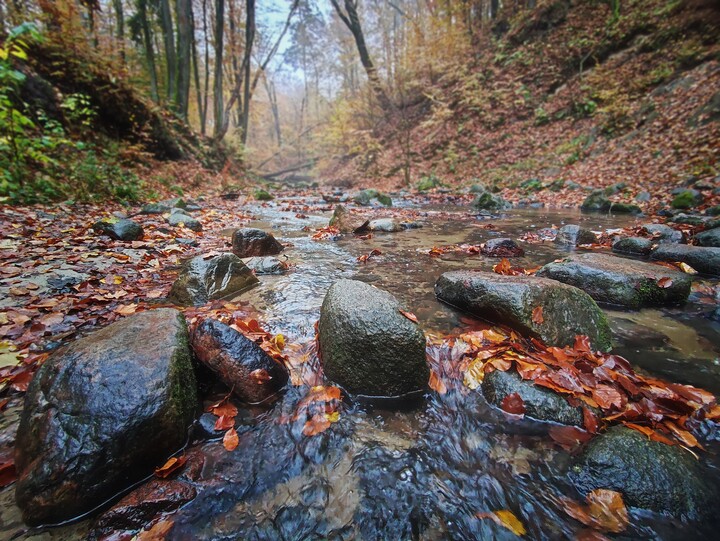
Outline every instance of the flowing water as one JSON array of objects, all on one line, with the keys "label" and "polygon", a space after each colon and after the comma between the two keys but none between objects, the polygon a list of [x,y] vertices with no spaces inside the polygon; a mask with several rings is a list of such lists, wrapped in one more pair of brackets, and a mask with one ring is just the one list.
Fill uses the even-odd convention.
[{"label": "flowing water", "polygon": [[[217,436],[197,436],[186,452],[203,466],[194,480],[199,495],[173,515],[172,539],[367,540],[514,539],[512,532],[477,514],[509,509],[522,521],[531,539],[574,539],[584,527],[564,513],[561,498],[581,499],[564,477],[571,457],[547,436],[548,425],[527,420],[512,420],[486,403],[480,392],[428,394],[421,401],[400,407],[344,402],[339,421],[317,436],[303,436],[301,424],[284,422],[308,389],[291,387],[277,402],[264,408],[241,411],[240,446],[229,454]],[[293,269],[283,276],[262,276],[260,285],[237,299],[259,310],[265,329],[285,335],[290,344],[312,343],[322,300],[328,287],[339,278],[356,278],[392,292],[417,317],[427,334],[446,335],[467,329],[467,317],[435,300],[433,284],[442,272],[459,269],[490,269],[497,259],[449,253],[435,259],[426,254],[434,246],[462,243],[478,244],[496,236],[518,238],[526,232],[572,222],[597,231],[640,224],[640,218],[581,214],[574,210],[514,210],[489,220],[468,216],[466,207],[408,202],[395,211],[377,210],[377,214],[395,214],[421,223],[423,227],[390,234],[378,233],[366,241],[349,236],[334,240],[311,240],[314,230],[327,224],[330,213],[322,199],[306,198],[303,214],[296,213],[297,200],[279,200],[252,208],[254,220],[247,225],[272,231],[282,242],[293,244],[283,253]],[[608,309],[617,353],[626,357],[638,368],[678,382],[696,385],[720,394],[720,324],[706,317],[714,308],[705,295],[718,281],[698,279],[690,301],[681,307],[633,312]],[[631,527],[617,539],[683,539],[712,537],[717,524],[686,524],[655,514],[631,509]],[[39,539],[81,539],[93,522],[89,519],[63,528],[24,532],[9,488],[0,493],[0,536]],[[550,243],[522,244],[527,254],[512,264],[530,269],[568,253]],[[713,476],[718,472],[717,446],[711,442],[701,457]],[[0,435],[10,433],[16,424],[17,406],[0,415]],[[356,258],[376,248],[383,253],[361,264]]]}]

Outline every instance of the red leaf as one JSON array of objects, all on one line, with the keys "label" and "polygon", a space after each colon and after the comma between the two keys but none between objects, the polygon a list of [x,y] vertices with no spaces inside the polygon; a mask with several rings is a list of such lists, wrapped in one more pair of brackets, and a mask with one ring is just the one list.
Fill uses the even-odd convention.
[{"label": "red leaf", "polygon": [[0,488],[6,487],[16,481],[17,477],[17,473],[13,462],[7,462],[3,463],[0,463]]},{"label": "red leaf", "polygon": [[398,311],[405,317],[411,321],[416,324],[418,324],[418,320],[417,318],[413,313],[401,310]]},{"label": "red leaf", "polygon": [[227,451],[232,451],[236,449],[239,443],[239,438],[237,433],[235,429],[231,427],[226,433],[223,439],[223,445]]},{"label": "red leaf", "polygon": [[592,391],[592,397],[602,409],[606,410],[614,407],[617,409],[623,408],[623,397],[617,389],[608,385],[600,384]]},{"label": "red leaf", "polygon": [[501,409],[508,413],[519,415],[524,415],[526,409],[523,401],[521,397],[518,393],[513,393],[508,395],[502,400],[501,405]]},{"label": "red leaf", "polygon": [[549,431],[549,436],[564,448],[568,450],[572,450],[579,445],[588,441],[592,438],[592,435],[588,432],[577,427],[571,426],[552,426]]},{"label": "red leaf", "polygon": [[161,468],[156,468],[154,472],[157,477],[162,478],[167,478],[173,473],[181,468],[187,461],[187,456],[183,455],[179,457],[173,457],[167,460],[165,464]]},{"label": "red leaf", "polygon": [[598,427],[598,421],[596,416],[587,408],[583,406],[583,421],[584,427],[588,432],[593,434],[597,433]]},{"label": "red leaf", "polygon": [[542,324],[544,322],[543,315],[543,307],[541,306],[537,306],[532,312],[532,322],[538,325]]},{"label": "red leaf", "polygon": [[668,288],[672,286],[673,282],[671,278],[667,277],[664,277],[657,281],[657,285],[661,288]]}]

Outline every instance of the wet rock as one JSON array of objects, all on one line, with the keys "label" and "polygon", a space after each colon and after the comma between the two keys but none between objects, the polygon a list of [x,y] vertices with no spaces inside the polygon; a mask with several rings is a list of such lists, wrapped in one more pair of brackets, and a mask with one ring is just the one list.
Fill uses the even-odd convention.
[{"label": "wet rock", "polygon": [[93,226],[93,230],[98,233],[106,235],[115,240],[126,241],[131,241],[142,240],[144,233],[142,226],[132,220],[128,219],[107,218],[96,222]]},{"label": "wet rock", "polygon": [[174,208],[186,209],[188,205],[184,199],[178,197],[174,198],[168,199],[155,203],[146,204],[141,210],[141,214],[164,214]]},{"label": "wet rock", "polygon": [[504,200],[501,196],[493,194],[489,192],[483,192],[477,195],[471,206],[476,210],[483,210],[496,211],[505,210],[511,208],[512,204]]},{"label": "wet rock", "polygon": [[275,257],[270,256],[266,257],[255,257],[248,260],[245,264],[257,275],[273,275],[284,274],[288,269],[288,264]]},{"label": "wet rock", "polygon": [[653,241],[662,244],[674,244],[681,243],[685,240],[682,232],[664,224],[643,224],[642,229],[651,236]]},{"label": "wet rock", "polygon": [[259,201],[270,201],[274,199],[274,198],[275,197],[265,190],[261,189],[259,189],[254,192],[254,198]]},{"label": "wet rock", "polygon": [[635,201],[641,203],[649,202],[652,198],[652,196],[650,192],[644,191],[638,193],[635,197]]},{"label": "wet rock", "polygon": [[222,298],[233,294],[237,294],[252,287],[259,282],[248,267],[235,255],[227,253],[207,259],[202,256],[195,257],[186,262],[172,287],[168,298],[177,305],[186,306],[200,306],[206,304],[209,300]]},{"label": "wet rock", "polygon": [[401,224],[390,218],[382,218],[369,221],[367,228],[371,231],[378,232],[396,232],[404,230]]},{"label": "wet rock", "polygon": [[183,315],[175,309],[163,308],[133,315],[77,340],[53,354],[39,369],[29,386],[17,435],[15,461],[19,474],[16,490],[16,499],[26,523],[33,525],[64,521],[88,511],[149,473],[151,469],[184,444],[198,404],[186,324]]},{"label": "wet rock", "polygon": [[584,201],[581,206],[581,211],[596,211],[605,212],[610,209],[611,203],[605,194],[603,190],[594,190]]},{"label": "wet rock", "polygon": [[692,454],[677,446],[671,446],[651,440],[639,432],[622,426],[616,426],[590,441],[570,471],[570,478],[581,493],[585,494],[597,488],[614,490],[622,493],[625,502],[631,506],[670,514],[677,518],[698,519],[714,513],[717,491],[709,482],[699,463]]},{"label": "wet rock", "polygon": [[705,197],[697,190],[689,189],[682,191],[675,196],[671,203],[671,207],[675,209],[686,209],[693,208],[701,204]]},{"label": "wet rock", "polygon": [[94,526],[88,538],[91,541],[97,540],[114,531],[129,530],[140,530],[159,514],[173,511],[195,498],[197,490],[190,484],[175,480],[152,479],[127,495],[111,508],[100,516]]},{"label": "wet rock", "polygon": [[652,259],[663,261],[672,261],[683,262],[689,265],[699,272],[707,274],[720,275],[720,248],[693,246],[680,244],[672,245],[665,244],[657,247],[650,255]]},{"label": "wet rock", "polygon": [[670,221],[674,223],[681,224],[691,225],[695,226],[702,225],[707,227],[715,221],[711,217],[688,214],[683,213],[679,213],[672,216]]},{"label": "wet rock", "polygon": [[429,378],[429,372],[425,357],[425,337],[420,327],[402,315],[398,301],[390,294],[359,281],[342,279],[336,282],[329,289],[322,304],[319,326],[319,340],[324,371],[326,376],[346,389],[350,393],[372,396],[398,396],[425,389]]},{"label": "wet rock", "polygon": [[482,384],[482,392],[489,402],[500,408],[504,399],[508,396],[515,393],[519,394],[522,399],[526,410],[525,415],[541,421],[551,421],[563,424],[582,426],[583,422],[583,413],[581,408],[572,406],[560,395],[548,389],[536,385],[531,381],[521,379],[517,372],[496,370],[485,375]]},{"label": "wet rock", "polygon": [[561,245],[568,246],[576,246],[582,244],[591,244],[599,242],[596,236],[592,231],[576,225],[572,224],[570,225],[566,225],[559,229],[555,238],[554,242]]},{"label": "wet rock", "polygon": [[167,223],[172,226],[183,226],[193,231],[198,232],[202,231],[202,225],[200,221],[189,215],[181,209],[173,209],[173,211],[167,219]]},{"label": "wet rock", "polygon": [[607,210],[611,213],[620,214],[642,214],[642,209],[638,206],[633,204],[623,203],[611,203],[610,208]]},{"label": "wet rock", "polygon": [[720,216],[720,205],[718,205],[711,207],[707,208],[704,212],[705,215],[710,216]]},{"label": "wet rock", "polygon": [[627,183],[622,182],[606,187],[603,191],[605,195],[610,196],[614,195],[623,191],[627,188]]},{"label": "wet rock", "polygon": [[697,245],[704,247],[720,247],[720,228],[716,228],[706,231],[702,232],[695,235],[694,238]]},{"label": "wet rock", "polygon": [[233,253],[239,257],[243,258],[248,257],[275,255],[280,253],[285,248],[275,238],[272,234],[266,232],[259,229],[251,228],[241,228],[234,231],[232,238]]},{"label": "wet rock", "polygon": [[650,239],[639,237],[627,237],[618,239],[612,244],[612,252],[634,255],[645,256],[649,254],[652,249],[653,243]]},{"label": "wet rock", "polygon": [[484,192],[488,191],[488,188],[484,185],[475,183],[470,186],[468,190],[469,193],[476,194],[484,193]]},{"label": "wet rock", "polygon": [[509,238],[493,238],[484,243],[481,248],[481,253],[486,256],[493,257],[519,257],[524,255],[524,250],[513,240]]},{"label": "wet rock", "polygon": [[354,196],[353,197],[353,201],[360,206],[370,206],[375,201],[381,205],[388,207],[392,207],[392,200],[390,196],[374,189],[367,189],[361,191]]},{"label": "wet rock", "polygon": [[216,320],[206,319],[193,332],[192,345],[196,358],[211,369],[227,387],[231,389],[236,396],[248,403],[260,403],[277,393],[287,383],[288,377],[287,369],[273,359],[253,341],[247,338],[243,334]]},{"label": "wet rock", "polygon": [[675,304],[685,301],[689,295],[692,279],[686,274],[663,266],[645,262],[626,259],[604,254],[589,253],[570,256],[559,262],[551,262],[538,271],[537,276],[550,278],[582,289],[598,302],[622,306],[627,308],[636,309],[649,306],[661,306]]},{"label": "wet rock", "polygon": [[[442,274],[435,285],[435,293],[439,300],[494,323],[503,323],[515,328],[521,332],[541,339],[547,344],[553,346],[573,345],[576,334],[587,335],[596,349],[607,351],[611,348],[610,329],[605,315],[592,298],[580,289],[554,280],[530,276],[508,276],[478,271],[455,271]],[[540,324],[533,321],[533,311],[538,307],[542,307],[543,320]]]},{"label": "wet rock", "polygon": [[400,226],[404,229],[418,229],[423,228],[423,223],[418,221],[402,221],[401,223],[400,221]]},{"label": "wet rock", "polygon": [[351,233],[369,223],[364,218],[357,216],[353,216],[344,205],[336,205],[332,216],[329,223],[329,226],[338,228],[341,233]]}]

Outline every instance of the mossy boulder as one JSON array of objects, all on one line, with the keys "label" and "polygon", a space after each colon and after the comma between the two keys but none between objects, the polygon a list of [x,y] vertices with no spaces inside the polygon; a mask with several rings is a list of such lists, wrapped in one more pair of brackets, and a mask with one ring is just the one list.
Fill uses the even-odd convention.
[{"label": "mossy boulder", "polygon": [[350,393],[378,397],[400,396],[423,390],[427,387],[429,372],[425,355],[425,337],[421,328],[400,313],[401,306],[391,294],[359,281],[342,279],[336,282],[330,287],[323,301],[318,328],[322,363],[325,375]]},{"label": "mossy boulder", "polygon": [[660,245],[654,250],[650,254],[651,259],[662,261],[683,262],[689,265],[699,272],[712,275],[720,275],[720,248],[714,247],[709,247],[693,246],[681,244],[664,245]]},{"label": "mossy boulder", "polygon": [[[539,338],[549,345],[561,347],[574,344],[576,335],[587,335],[595,349],[606,351],[611,350],[611,335],[607,318],[591,297],[578,288],[550,279],[531,276],[509,276],[479,271],[455,271],[442,274],[435,284],[435,293],[439,300],[493,323],[507,324],[524,334]],[[542,323],[532,316],[537,307],[542,307]]]},{"label": "mossy boulder", "polygon": [[106,235],[115,240],[130,242],[143,239],[144,231],[141,225],[129,219],[106,218],[96,222],[93,226],[93,230],[98,233]]},{"label": "mossy boulder", "polygon": [[435,188],[443,186],[443,184],[435,175],[431,175],[422,177],[416,185],[416,189],[421,192],[429,191]]},{"label": "mossy boulder", "polygon": [[594,190],[591,194],[587,196],[581,206],[581,210],[585,212],[592,212],[594,211],[605,212],[609,210],[611,206],[611,202],[605,194],[603,190]]},{"label": "mossy boulder", "polygon": [[254,198],[259,201],[270,201],[274,199],[274,196],[272,195],[267,191],[263,189],[259,189],[254,192]]},{"label": "mossy boulder", "polygon": [[714,228],[709,230],[699,233],[694,236],[694,240],[698,246],[707,247],[713,247],[720,248],[720,228]]},{"label": "mossy boulder", "polygon": [[710,516],[714,513],[718,494],[717,482],[691,453],[678,446],[671,446],[650,439],[639,432],[622,426],[615,426],[591,440],[576,460],[569,473],[569,477],[578,490],[584,495],[597,488],[614,490],[621,493],[625,502],[630,506],[669,514],[677,518],[695,520]]},{"label": "mossy boulder", "polygon": [[186,443],[188,429],[199,406],[185,319],[176,309],[162,308],[132,315],[71,343],[56,352],[38,369],[27,391],[16,441],[15,459],[18,475],[16,498],[26,523],[33,525],[63,522],[89,511],[151,473],[153,469]]},{"label": "mossy boulder", "polygon": [[562,424],[582,426],[583,420],[582,408],[570,405],[565,398],[549,389],[535,385],[532,381],[524,380],[514,371],[506,371],[496,370],[485,375],[482,384],[482,390],[485,397],[491,404],[501,407],[503,401],[507,396],[517,393],[522,399],[526,411],[525,415],[540,421],[549,421]]},{"label": "mossy boulder", "polygon": [[656,264],[626,259],[606,254],[589,253],[570,256],[558,262],[551,262],[538,271],[537,276],[550,278],[582,289],[598,302],[634,309],[651,306],[661,306],[675,304],[685,301],[690,293],[691,279],[687,274]]},{"label": "mossy boulder", "polygon": [[502,211],[511,208],[512,204],[503,199],[501,196],[493,194],[489,192],[483,192],[478,194],[472,203],[472,207],[477,210]]},{"label": "mossy boulder", "polygon": [[621,214],[642,214],[642,209],[638,206],[634,204],[622,203],[611,203],[611,204],[608,210],[610,213]]},{"label": "mossy boulder", "polygon": [[677,194],[671,203],[671,207],[675,209],[688,209],[693,208],[701,204],[704,199],[703,195],[699,191],[692,189],[687,189]]},{"label": "mossy boulder", "polygon": [[211,300],[236,295],[256,285],[259,281],[249,268],[238,257],[233,254],[226,253],[207,259],[202,256],[195,257],[185,263],[172,287],[168,298],[177,305],[184,306],[202,306]]},{"label": "mossy boulder", "polygon": [[374,189],[367,189],[359,192],[353,197],[353,201],[360,206],[372,206],[373,201],[377,201],[380,205],[387,207],[392,207],[392,200],[390,196]]},{"label": "mossy boulder", "polygon": [[707,208],[704,213],[708,216],[720,216],[720,205],[715,205],[715,206]]}]

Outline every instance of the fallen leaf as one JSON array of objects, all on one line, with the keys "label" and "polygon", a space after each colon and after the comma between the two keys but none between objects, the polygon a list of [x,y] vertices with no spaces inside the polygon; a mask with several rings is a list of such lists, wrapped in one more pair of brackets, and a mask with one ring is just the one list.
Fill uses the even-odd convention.
[{"label": "fallen leaf", "polygon": [[543,307],[541,306],[537,306],[532,312],[532,322],[538,325],[542,324],[544,322],[543,315]]},{"label": "fallen leaf", "polygon": [[691,275],[695,275],[699,272],[689,265],[683,262],[678,262],[677,264],[680,269],[684,272]]},{"label": "fallen leaf", "polygon": [[264,384],[271,380],[272,380],[272,376],[264,369],[255,369],[250,374],[251,379],[257,384],[260,385]]},{"label": "fallen leaf", "polygon": [[413,313],[401,310],[398,311],[405,317],[411,321],[416,324],[418,324],[418,320],[417,318]]},{"label": "fallen leaf", "polygon": [[428,384],[431,389],[441,394],[447,394],[447,387],[440,377],[436,373],[433,369],[430,372],[430,376]]},{"label": "fallen leaf", "polygon": [[511,414],[520,415],[524,415],[526,409],[522,397],[517,393],[513,393],[504,397],[501,403],[501,409],[506,412]]},{"label": "fallen leaf", "polygon": [[506,528],[518,536],[524,536],[527,532],[521,521],[509,510],[499,510],[491,513],[477,513],[476,516],[481,519],[488,518],[492,520],[497,524]]},{"label": "fallen leaf", "polygon": [[661,288],[668,288],[672,286],[673,282],[671,278],[667,277],[664,277],[657,281],[657,285]]},{"label": "fallen leaf", "polygon": [[6,487],[11,484],[17,480],[17,473],[13,462],[5,462],[0,464],[0,488]]},{"label": "fallen leaf", "polygon": [[215,431],[226,431],[232,428],[234,428],[235,424],[235,417],[225,415],[221,415],[216,421],[214,427]]},{"label": "fallen leaf", "polygon": [[629,524],[629,517],[621,493],[605,489],[595,489],[586,496],[586,506],[568,499],[563,499],[565,512],[580,522],[595,529],[613,533],[619,533],[625,530]]},{"label": "fallen leaf", "polygon": [[162,478],[167,478],[173,473],[181,468],[187,461],[187,455],[183,455],[178,457],[173,457],[167,460],[165,464],[161,467],[155,469],[154,473],[157,477]]},{"label": "fallen leaf", "polygon": [[592,438],[592,435],[588,432],[577,427],[571,426],[552,426],[549,430],[549,436],[556,442],[567,450],[571,450],[579,445],[588,441]]},{"label": "fallen leaf", "polygon": [[232,451],[236,449],[239,443],[239,438],[237,433],[235,429],[231,428],[225,433],[223,440],[223,445],[227,451]]}]

